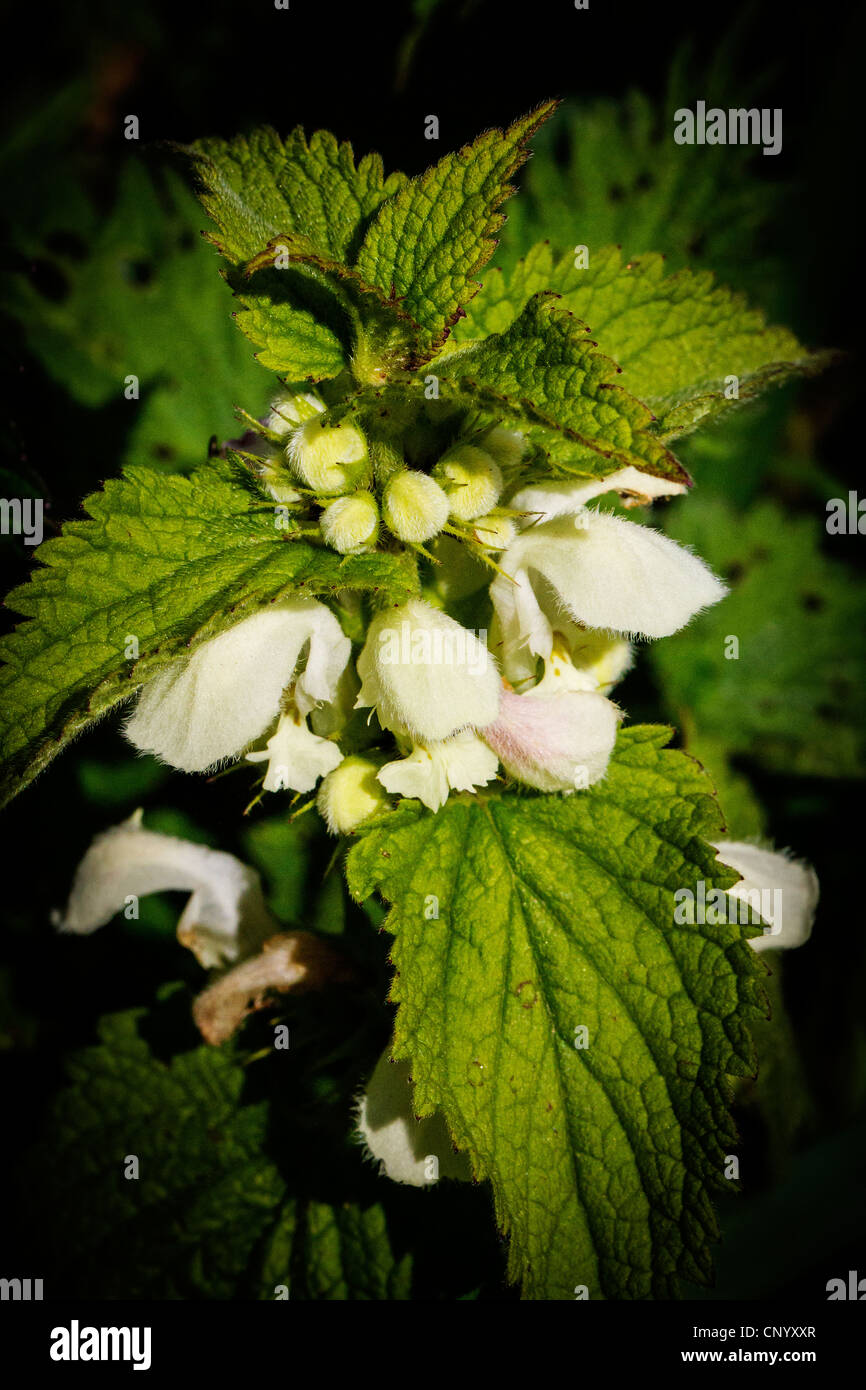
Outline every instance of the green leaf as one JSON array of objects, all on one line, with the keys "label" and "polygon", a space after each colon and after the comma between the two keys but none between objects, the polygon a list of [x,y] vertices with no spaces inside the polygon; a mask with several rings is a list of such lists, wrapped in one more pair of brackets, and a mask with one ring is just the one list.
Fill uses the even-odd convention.
[{"label": "green leaf", "polygon": [[[665,441],[685,433],[704,419],[745,401],[797,374],[822,369],[827,357],[810,355],[786,329],[767,326],[763,313],[748,306],[743,296],[716,285],[710,272],[666,274],[663,256],[649,255],[627,262],[618,246],[592,251],[587,268],[576,268],[573,253],[557,259],[546,243],[534,247],[507,280],[501,272],[491,274],[460,334],[467,339],[507,330],[532,294],[549,289],[561,295],[561,304],[587,324],[603,349],[622,367],[624,387],[649,406],[658,420],[653,429]],[[738,397],[728,399],[724,393],[730,377],[737,377]]]},{"label": "green leaf", "polygon": [[[38,550],[40,565],[29,582],[10,593],[7,604],[30,620],[1,642],[0,752],[5,763],[0,792],[8,800],[40,771],[73,736],[124,699],[177,655],[236,622],[250,610],[290,594],[327,595],[338,589],[386,589],[398,601],[414,591],[414,564],[403,555],[374,554],[347,557],[276,528],[274,508],[232,463],[215,460],[186,479],[135,468],[84,502],[92,519],[68,523],[61,538],[46,541]],[[139,659],[124,657],[129,636],[138,638]]]},{"label": "green leaf", "polygon": [[[756,930],[732,925],[676,926],[674,890],[731,886],[735,876],[718,864],[707,837],[719,835],[722,820],[704,772],[683,753],[664,750],[670,730],[641,726],[622,733],[606,779],[570,798],[509,795],[453,798],[435,817],[410,802],[366,828],[347,859],[350,890],[359,899],[377,888],[393,906],[386,927],[395,936],[393,998],[398,1004],[394,1054],[411,1062],[418,1113],[443,1109],[457,1146],[469,1153],[477,1178],[491,1178],[499,1221],[511,1237],[510,1273],[529,1298],[568,1299],[584,1284],[593,1298],[670,1298],[680,1277],[704,1283],[711,1272],[708,1244],[718,1233],[710,1197],[726,1189],[724,1158],[733,1142],[728,1076],[754,1072],[754,1054],[746,1023],[761,1012],[763,968],[745,938]],[[579,1026],[588,1028],[588,1047],[575,1047]]]},{"label": "green leaf", "polygon": [[[45,1142],[27,1157],[25,1199],[31,1209],[31,1239],[50,1272],[50,1282],[80,1297],[274,1299],[278,1285],[287,1285],[291,1297],[361,1299],[408,1298],[411,1273],[408,1258],[393,1260],[381,1207],[332,1206],[292,1196],[269,1150],[270,1105],[266,1099],[244,1102],[247,1074],[228,1049],[193,1047],[165,1062],[155,1055],[142,1034],[143,1009],[105,1017],[100,1024],[100,1044],[73,1055],[68,1067],[72,1084],[56,1098]],[[123,1176],[129,1155],[138,1158],[138,1179]]]},{"label": "green leaf", "polygon": [[602,476],[629,463],[656,476],[686,479],[682,466],[649,430],[653,418],[648,408],[613,380],[619,368],[597,350],[598,344],[555,294],[534,294],[524,309],[503,332],[495,332],[481,341],[445,355],[435,366],[440,376],[457,382],[462,390],[521,426],[567,472]]},{"label": "green leaf", "polygon": [[[140,162],[131,159],[121,171],[115,204],[107,217],[98,217],[84,200],[59,207],[44,238],[27,228],[13,234],[17,245],[27,258],[49,267],[58,284],[53,298],[18,270],[3,274],[0,290],[5,308],[21,320],[27,344],[51,376],[83,404],[95,408],[114,402],[128,413],[130,430],[124,461],[162,469],[187,470],[206,459],[209,437],[228,438],[234,430],[233,405],[242,404],[255,414],[263,413],[273,386],[230,319],[231,298],[216,273],[214,255],[197,236],[200,214],[193,198],[175,177],[156,183]],[[127,376],[138,377],[140,399],[124,399]]]},{"label": "green leaf", "polygon": [[674,539],[692,546],[731,586],[725,603],[699,616],[688,628],[651,648],[650,655],[668,708],[679,721],[723,743],[729,754],[744,754],[772,770],[828,776],[854,776],[866,766],[859,693],[866,678],[866,615],[863,593],[845,565],[822,554],[823,529],[813,517],[795,515],[766,500],[740,512],[718,497],[695,494],[686,507],[670,506],[665,528]]},{"label": "green leaf", "polygon": [[401,302],[405,311],[427,331],[433,343],[440,343],[477,287],[473,278],[493,254],[496,233],[504,218],[498,207],[513,191],[509,181],[527,158],[526,142],[555,109],[555,102],[547,102],[503,131],[489,130],[471,145],[449,154],[384,203],[370,226],[358,253],[356,268],[361,276]]},{"label": "green leaf", "polygon": [[[305,238],[312,253],[330,264],[351,262],[366,228],[379,206],[407,182],[401,173],[385,177],[379,155],[367,155],[356,167],[350,144],[339,144],[330,132],[316,132],[308,143],[299,127],[283,142],[271,128],[263,128],[244,138],[202,140],[184,151],[193,159],[200,199],[219,230],[210,238],[236,270],[253,261],[274,239]],[[258,273],[252,286],[230,271],[227,277],[239,298],[238,325],[260,350],[256,355],[263,366],[285,373],[292,381],[329,379],[339,374],[348,364],[354,347],[341,320],[341,304],[330,302],[330,292],[301,271],[268,271]]]},{"label": "green leaf", "polygon": [[385,178],[381,158],[375,154],[366,155],[356,167],[351,145],[339,142],[327,131],[314,132],[308,143],[301,127],[295,128],[283,142],[273,129],[266,127],[229,140],[215,138],[198,141],[184,151],[193,159],[200,200],[218,229],[212,240],[234,266],[248,262],[276,234],[292,232],[306,234],[322,253],[350,264],[369,222],[381,204],[406,185],[406,175],[394,173]]}]

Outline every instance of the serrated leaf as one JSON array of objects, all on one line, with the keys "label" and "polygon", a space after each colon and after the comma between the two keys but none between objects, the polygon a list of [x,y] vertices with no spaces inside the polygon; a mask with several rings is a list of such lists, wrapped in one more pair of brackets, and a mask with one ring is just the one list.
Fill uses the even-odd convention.
[{"label": "serrated leaf", "polygon": [[[346,557],[275,528],[274,508],[231,462],[215,460],[186,479],[135,468],[84,502],[91,519],[68,523],[61,538],[46,541],[37,552],[41,567],[6,600],[9,606],[29,619],[0,643],[0,693],[0,750],[5,764],[0,791],[7,800],[40,771],[73,736],[128,696],[173,657],[231,625],[250,610],[289,594],[323,595],[341,588],[386,589],[398,599],[411,593],[415,582],[410,562],[400,555],[375,554]],[[123,654],[130,634],[138,639],[139,660],[129,660]]]},{"label": "serrated leaf", "polygon": [[603,476],[619,466],[632,465],[657,476],[681,479],[688,477],[675,458],[650,431],[653,418],[648,408],[616,382],[617,366],[597,349],[598,344],[555,294],[535,294],[505,330],[442,357],[435,366],[439,376],[457,382],[463,391],[521,426],[565,472]]},{"label": "serrated leaf", "polygon": [[[795,515],[766,500],[742,512],[720,498],[697,494],[684,508],[672,507],[666,518],[668,534],[694,548],[728,582],[731,591],[720,611],[701,614],[687,629],[652,647],[650,654],[668,709],[703,735],[720,740],[731,754],[744,754],[770,769],[824,776],[854,776],[866,765],[859,694],[866,679],[863,593],[845,565],[822,554],[820,524],[813,518]],[[733,651],[730,638],[736,638],[736,657],[725,654]]]},{"label": "serrated leaf", "polygon": [[[48,1267],[48,1285],[82,1297],[142,1299],[274,1299],[278,1285],[288,1285],[290,1298],[392,1299],[409,1297],[410,1263],[392,1256],[382,1209],[349,1204],[336,1208],[292,1195],[269,1149],[269,1103],[264,1099],[244,1103],[245,1071],[228,1049],[193,1047],[165,1062],[155,1055],[143,1036],[144,1010],[135,1010],[102,1019],[99,1044],[74,1054],[68,1063],[71,1085],[58,1094],[43,1145],[28,1155],[26,1187],[31,1220],[31,1245]],[[138,1177],[127,1180],[123,1171],[130,1155],[138,1159]]]},{"label": "serrated leaf", "polygon": [[247,262],[276,235],[283,232],[305,233],[322,252],[350,264],[359,239],[379,206],[406,184],[406,176],[398,172],[385,177],[380,156],[371,153],[355,165],[351,144],[339,143],[329,131],[316,131],[307,143],[302,127],[295,128],[283,142],[273,128],[265,127],[230,140],[202,139],[185,150],[194,162],[200,200],[219,230],[213,241],[234,266]]},{"label": "serrated leaf", "polygon": [[391,297],[396,297],[413,319],[426,330],[434,342],[441,342],[460,310],[476,291],[474,277],[489,259],[495,247],[494,237],[504,218],[498,207],[513,191],[509,181],[527,158],[526,142],[556,107],[548,101],[504,130],[490,130],[459,151],[450,153],[383,204],[368,230],[359,251],[355,269],[368,281],[378,285]]},{"label": "serrated leaf", "polygon": [[[492,272],[459,333],[465,340],[508,329],[531,295],[546,289],[560,294],[562,305],[586,323],[599,344],[623,369],[623,385],[659,418],[653,429],[665,441],[692,430],[700,421],[749,399],[799,373],[819,370],[827,359],[809,354],[785,328],[767,326],[763,313],[748,306],[743,296],[716,285],[710,272],[666,274],[663,257],[652,254],[627,262],[618,246],[591,251],[588,267],[577,269],[573,253],[555,257],[548,244],[534,246],[509,277]],[[725,393],[730,377],[737,377],[737,396],[729,398]]]},{"label": "serrated leaf", "polygon": [[[175,178],[157,184],[140,162],[132,159],[123,167],[110,215],[99,218],[84,199],[66,200],[53,211],[46,242],[28,226],[13,233],[13,239],[29,260],[49,267],[58,284],[51,298],[19,270],[5,272],[2,282],[3,305],[21,321],[28,346],[55,380],[81,403],[96,408],[114,401],[129,413],[130,431],[124,461],[169,469],[188,469],[205,460],[209,437],[226,438],[233,430],[232,406],[242,403],[254,413],[263,413],[273,385],[230,320],[231,298],[216,273],[214,256],[196,235],[201,216],[193,198]],[[141,398],[124,400],[126,377],[137,376]]]},{"label": "serrated leaf", "polygon": [[[761,965],[745,939],[755,928],[675,925],[674,890],[731,886],[735,877],[719,865],[705,838],[720,833],[722,821],[705,773],[684,754],[663,749],[671,731],[640,726],[622,733],[606,780],[572,798],[509,796],[453,798],[435,817],[408,802],[364,831],[347,859],[350,890],[360,898],[377,888],[393,906],[386,927],[395,936],[393,998],[398,1004],[394,1053],[411,1064],[418,1113],[443,1108],[457,1146],[470,1154],[477,1177],[492,1179],[499,1220],[511,1238],[510,1272],[528,1298],[571,1299],[580,1284],[595,1298],[671,1297],[680,1277],[705,1282],[710,1268],[708,1244],[718,1234],[710,1196],[725,1189],[724,1157],[733,1141],[727,1075],[754,1072],[754,1054],[746,1023],[762,1009]],[[588,1028],[588,1047],[574,1046],[579,1026]],[[439,917],[425,910],[433,894]]]}]

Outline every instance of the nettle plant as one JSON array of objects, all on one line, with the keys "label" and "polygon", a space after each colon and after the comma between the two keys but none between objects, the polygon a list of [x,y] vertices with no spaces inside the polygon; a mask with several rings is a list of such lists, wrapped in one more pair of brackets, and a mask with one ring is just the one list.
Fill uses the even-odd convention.
[{"label": "nettle plant", "polygon": [[[267,419],[238,412],[247,430],[186,478],[133,467],[84,503],[89,514],[38,549],[39,569],[9,600],[27,619],[5,642],[2,730],[10,796],[92,721],[136,696],[123,731],[134,746],[191,775],[238,768],[238,814],[267,798],[289,817],[310,808],[341,841],[348,890],[358,902],[377,894],[391,909],[393,1034],[354,1115],[367,1146],[396,1181],[490,1180],[498,1223],[509,1239],[509,1274],[528,1298],[674,1297],[680,1280],[707,1282],[716,1227],[713,1203],[736,1171],[731,1079],[756,1071],[748,1021],[765,1016],[761,925],[735,910],[753,880],[783,886],[788,939],[804,933],[815,884],[800,866],[752,848],[720,848],[724,817],[701,765],[669,745],[669,727],[626,726],[614,689],[633,663],[635,639],[667,639],[726,590],[700,558],[622,511],[687,492],[692,482],[670,448],[676,438],[814,362],[795,340],[703,273],[666,276],[660,255],[629,263],[617,248],[580,248],[562,259],[540,243],[507,276],[485,270],[529,137],[555,106],[551,102],[409,179],[322,132],[203,141],[187,151],[243,331],[276,381]],[[62,925],[92,931],[137,894],[180,886],[192,892],[178,935],[216,975],[194,1006],[204,1037],[218,1044],[276,993],[341,978],[339,940],[278,930],[254,872],[229,855],[151,832],[136,817],[99,838],[83,860]],[[687,893],[714,908],[682,914]]]}]

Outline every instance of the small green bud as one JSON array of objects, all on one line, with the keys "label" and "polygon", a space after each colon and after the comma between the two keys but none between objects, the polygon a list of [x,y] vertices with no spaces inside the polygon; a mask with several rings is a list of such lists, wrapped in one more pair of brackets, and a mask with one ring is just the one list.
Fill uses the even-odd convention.
[{"label": "small green bud", "polygon": [[368,480],[369,464],[366,441],[355,425],[322,426],[314,417],[292,432],[287,449],[289,462],[300,479],[315,491],[326,495],[347,492]]},{"label": "small green bud", "polygon": [[358,553],[375,545],[379,527],[379,511],[374,497],[368,491],[360,491],[351,495],[338,498],[327,506],[320,516],[320,525],[323,537],[327,545],[343,554]]},{"label": "small green bud", "polygon": [[451,449],[434,467],[433,474],[448,494],[451,515],[457,520],[468,521],[490,511],[499,499],[503,484],[502,475],[498,465],[488,452],[469,444],[459,444]]},{"label": "small green bud", "polygon": [[388,805],[388,796],[376,777],[381,764],[356,754],[345,758],[321,783],[317,796],[317,807],[332,834],[349,834],[362,822]]},{"label": "small green bud", "polygon": [[283,467],[275,466],[272,462],[265,462],[258,473],[259,482],[276,502],[289,506],[297,504],[302,500],[301,495],[294,486],[291,478]]},{"label": "small green bud", "polygon": [[392,533],[403,541],[421,543],[430,539],[441,531],[448,519],[450,505],[448,497],[436,481],[427,474],[411,470],[406,470],[395,475],[385,487],[382,508],[384,519]]}]

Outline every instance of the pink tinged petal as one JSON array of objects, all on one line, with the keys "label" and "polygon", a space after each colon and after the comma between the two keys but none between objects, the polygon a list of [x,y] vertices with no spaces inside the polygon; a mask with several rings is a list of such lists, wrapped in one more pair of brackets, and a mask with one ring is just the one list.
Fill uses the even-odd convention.
[{"label": "pink tinged petal", "polygon": [[592,692],[564,691],[545,696],[519,695],[505,691],[498,720],[483,731],[483,738],[496,752],[507,771],[517,779],[542,791],[573,791],[593,784],[604,776],[615,742],[618,723],[622,716],[618,708],[602,695]]}]

